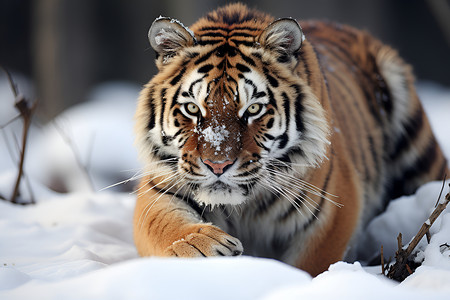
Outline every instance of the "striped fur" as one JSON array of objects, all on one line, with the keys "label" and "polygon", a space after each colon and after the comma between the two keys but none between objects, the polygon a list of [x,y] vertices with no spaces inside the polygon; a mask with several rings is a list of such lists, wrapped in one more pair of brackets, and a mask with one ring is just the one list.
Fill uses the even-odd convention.
[{"label": "striped fur", "polygon": [[320,22],[303,22],[302,29],[294,19],[274,20],[271,16],[234,4],[219,9],[202,18],[189,29],[176,20],[161,17],[154,22],[149,32],[150,43],[157,53],[158,74],[142,89],[136,114],[136,141],[145,166],[138,192],[134,223],[136,247],[141,255],[179,256],[188,257],[244,254],[275,258],[303,269],[314,275],[326,270],[331,263],[350,256],[353,241],[369,219],[384,209],[389,200],[400,195],[411,193],[424,182],[441,179],[448,166],[434,137],[416,94],[410,67],[401,60],[395,51],[364,32],[342,25]]}]

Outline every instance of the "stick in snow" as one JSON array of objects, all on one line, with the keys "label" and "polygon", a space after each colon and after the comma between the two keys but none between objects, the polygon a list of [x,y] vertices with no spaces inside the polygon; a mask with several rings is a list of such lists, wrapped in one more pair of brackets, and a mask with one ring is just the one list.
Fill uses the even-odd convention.
[{"label": "stick in snow", "polygon": [[401,232],[397,238],[398,242],[398,249],[395,256],[396,260],[395,264],[389,268],[387,276],[392,279],[399,281],[403,281],[406,277],[413,273],[413,272],[418,265],[414,260],[409,258],[409,257],[424,235],[428,233],[430,228],[442,212],[447,206],[450,201],[450,194],[449,192],[441,203],[438,197],[438,202],[430,216],[422,225],[419,231],[413,239],[405,249],[402,245],[402,237]]}]

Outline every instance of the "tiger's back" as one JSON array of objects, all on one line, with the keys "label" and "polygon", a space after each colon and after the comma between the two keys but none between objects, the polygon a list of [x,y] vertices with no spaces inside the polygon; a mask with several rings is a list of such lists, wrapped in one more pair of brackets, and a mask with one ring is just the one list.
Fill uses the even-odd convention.
[{"label": "tiger's back", "polygon": [[221,8],[201,19],[188,30],[177,21],[166,18],[157,19],[148,33],[151,44],[156,51],[159,72],[142,91],[136,115],[137,142],[147,166],[140,188],[135,214],[135,240],[140,255],[210,256],[238,254],[244,249],[246,254],[276,258],[316,274],[326,269],[330,263],[342,259],[367,221],[384,208],[388,200],[406,193],[412,193],[421,183],[441,178],[448,166],[435,140],[414,89],[412,71],[398,56],[396,52],[364,32],[346,26],[321,22],[302,22],[303,31],[293,19],[274,20],[267,15],[236,4]]},{"label": "tiger's back", "polygon": [[424,182],[442,179],[447,169],[447,163],[433,134],[414,87],[414,79],[411,68],[400,58],[395,50],[375,39],[367,33],[344,25],[322,22],[304,22],[303,29],[315,49],[327,86],[333,114],[333,130],[344,138],[348,152],[364,186],[365,197],[377,204],[381,198],[383,205],[377,209],[383,209],[389,200],[412,193]]}]

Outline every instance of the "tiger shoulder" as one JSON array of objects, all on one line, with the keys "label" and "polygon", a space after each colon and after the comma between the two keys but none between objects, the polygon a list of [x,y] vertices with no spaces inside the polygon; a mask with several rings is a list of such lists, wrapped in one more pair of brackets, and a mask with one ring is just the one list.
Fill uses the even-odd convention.
[{"label": "tiger shoulder", "polygon": [[157,73],[145,86],[140,95],[136,112],[136,143],[144,166],[139,186],[134,219],[134,238],[139,255],[191,257],[245,255],[274,258],[317,275],[335,261],[355,258],[355,242],[369,220],[384,210],[389,201],[399,196],[412,193],[425,182],[442,179],[448,167],[415,91],[411,67],[402,60],[396,51],[365,32],[343,25],[324,22],[298,22],[292,18],[275,19],[269,15],[240,4],[232,4],[213,11],[188,28],[176,19],[161,17],[154,21],[149,31],[149,41],[156,54]]}]

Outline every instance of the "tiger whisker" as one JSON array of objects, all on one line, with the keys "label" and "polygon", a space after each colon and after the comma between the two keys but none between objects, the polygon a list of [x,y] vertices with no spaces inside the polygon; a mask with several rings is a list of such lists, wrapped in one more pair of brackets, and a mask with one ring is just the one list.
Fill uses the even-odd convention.
[{"label": "tiger whisker", "polygon": [[[132,176],[129,178],[116,183],[112,184],[101,189],[100,188],[100,192],[118,186],[122,184],[127,184],[132,181],[138,180],[154,172],[155,171],[149,171],[145,172],[144,173],[142,169],[137,169],[136,173]],[[178,158],[168,158],[170,159],[158,160],[160,161],[155,161],[148,163],[146,167],[151,167],[154,165],[159,165],[157,164],[173,161],[178,161]],[[127,172],[131,170],[126,171]]]},{"label": "tiger whisker", "polygon": [[276,170],[268,170],[268,173],[274,177],[278,180],[282,181],[287,184],[293,186],[298,185],[309,192],[319,196],[323,195],[320,193],[323,192],[321,189],[316,189],[308,185],[306,185],[304,181],[300,180],[299,180],[295,177],[287,173]]},{"label": "tiger whisker", "polygon": [[[288,173],[284,172],[282,173],[288,175],[292,176],[290,178],[297,181],[297,182],[301,181],[304,184],[321,192],[323,192],[330,196],[338,198],[339,196],[332,194],[317,187],[312,184],[301,179],[297,177],[291,175]],[[298,174],[298,171],[297,171],[290,166],[289,164],[295,164],[293,163],[289,163],[281,161],[275,158],[269,158],[271,159],[267,159],[267,163],[269,166],[278,167],[273,163],[278,163],[289,168],[289,170],[293,171],[293,172]],[[274,171],[277,169],[273,169]],[[276,170],[279,171],[281,170]]]},{"label": "tiger whisker", "polygon": [[[169,178],[174,176],[177,175],[170,171],[168,171],[164,173],[160,173],[156,175],[155,175],[152,177],[147,179],[145,184],[142,185],[137,189],[130,194],[135,194],[142,190],[146,185],[150,183],[157,178],[164,177],[168,175],[172,175],[167,178]],[[143,194],[137,194],[140,196]],[[163,182],[165,181],[161,182],[159,183],[165,183]]]},{"label": "tiger whisker", "polygon": [[305,181],[291,175],[285,172],[282,172],[278,170],[268,170],[269,174],[276,176],[283,183],[287,184],[295,188],[300,191],[305,190],[312,194],[323,198],[332,203],[338,207],[342,207],[343,205],[329,198],[328,196],[338,197],[323,190]]},{"label": "tiger whisker", "polygon": [[[302,207],[295,201],[300,201],[300,203],[304,204],[305,208],[315,217],[317,218],[313,211],[311,210],[309,206],[314,209],[318,209],[318,205],[316,201],[312,200],[310,197],[303,193],[303,191],[299,194],[294,193],[290,188],[293,186],[282,186],[285,188],[283,189],[285,197],[288,196],[287,198],[289,198],[288,200],[293,200],[289,202],[297,204],[297,207]],[[293,197],[293,199],[290,199],[290,198],[289,195]],[[314,203],[315,205],[312,204]]]},{"label": "tiger whisker", "polygon": [[288,173],[284,172],[277,171],[273,170],[275,172],[280,172],[277,174],[282,174],[288,177],[288,178],[296,183],[300,184],[303,186],[307,187],[312,191],[314,191],[326,194],[329,196],[338,198],[339,197],[326,191],[306,181],[292,175]]},{"label": "tiger whisker", "polygon": [[268,183],[267,185],[271,190],[277,192],[273,194],[276,195],[280,200],[279,196],[281,195],[290,202],[297,211],[303,216],[305,216],[304,215],[300,208],[299,204],[293,201],[285,193],[285,191],[277,187],[270,185],[272,184],[268,181],[266,182]]},{"label": "tiger whisker", "polygon": [[[151,209],[159,199],[163,196],[171,189],[182,180],[184,179],[183,177],[177,179],[175,178],[175,182],[168,188],[165,188],[162,194],[161,192],[158,197],[152,202],[146,205],[146,206],[143,210],[139,219],[139,222],[141,222],[141,228],[142,230],[142,227],[146,220]],[[144,213],[145,212],[144,218],[141,220],[142,216]],[[152,188],[147,191],[146,192],[146,193],[155,187],[154,185]],[[171,177],[173,181],[173,177],[176,177],[176,175],[175,175]],[[155,196],[158,195],[158,194],[155,194]]]},{"label": "tiger whisker", "polygon": [[[175,180],[178,175],[179,174],[175,173],[161,181],[156,184],[152,184],[152,186],[144,192],[139,193],[137,197],[141,197],[146,194],[150,191],[155,188],[159,185],[166,183],[171,184],[175,177]],[[147,183],[148,184],[152,182],[155,178],[161,177],[162,176],[157,176],[153,178],[148,180]]]}]

